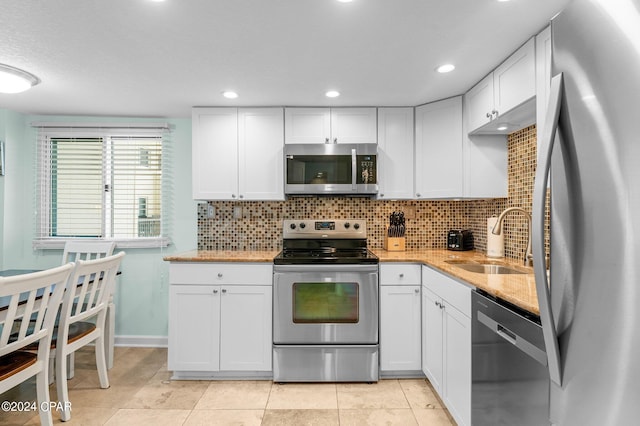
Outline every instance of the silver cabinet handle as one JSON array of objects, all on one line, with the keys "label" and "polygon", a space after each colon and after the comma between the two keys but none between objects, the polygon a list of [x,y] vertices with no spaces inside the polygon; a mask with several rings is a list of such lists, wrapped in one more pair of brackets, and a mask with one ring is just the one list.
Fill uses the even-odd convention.
[{"label": "silver cabinet handle", "polygon": [[414,291],[417,295],[420,291],[419,289],[414,289]]},{"label": "silver cabinet handle", "polygon": [[492,114],[489,112],[487,112],[486,115],[486,117],[490,119],[492,118]]},{"label": "silver cabinet handle", "polygon": [[545,215],[547,184],[551,161],[551,156],[555,139],[561,137],[558,131],[558,121],[562,99],[563,81],[562,72],[552,78],[548,106],[545,118],[545,126],[542,130],[542,136],[540,146],[534,185],[532,216],[533,229],[532,236],[532,243],[533,263],[536,287],[539,303],[540,315],[550,374],[550,379],[560,387],[562,384],[562,371],[556,327],[553,314],[551,308],[550,293],[546,270],[544,239]]},{"label": "silver cabinet handle", "polygon": [[498,111],[494,109],[494,110],[491,111],[491,114],[496,116],[497,118],[498,114]]},{"label": "silver cabinet handle", "polygon": [[236,195],[234,194],[231,195],[232,198],[236,198]]},{"label": "silver cabinet handle", "polygon": [[403,272],[402,274],[401,272],[399,275],[400,278],[403,278],[404,276]]},{"label": "silver cabinet handle", "polygon": [[218,292],[217,288],[216,290],[215,288],[213,291],[213,294],[217,294]]},{"label": "silver cabinet handle", "polygon": [[328,137],[326,138],[325,139],[325,143],[328,144],[330,140]]},{"label": "silver cabinet handle", "polygon": [[382,193],[378,195],[381,197],[384,197],[384,194]]},{"label": "silver cabinet handle", "polygon": [[222,278],[223,276],[223,274],[221,273],[219,273],[217,274],[218,278]]},{"label": "silver cabinet handle", "polygon": [[226,293],[228,291],[226,289],[222,289],[222,293]]},{"label": "silver cabinet handle", "polygon": [[417,197],[421,197],[421,194],[420,193],[416,193],[416,194]]},{"label": "silver cabinet handle", "polygon": [[241,195],[240,193],[239,198],[242,199],[243,197],[242,193]]},{"label": "silver cabinet handle", "polygon": [[336,144],[337,144],[337,138],[334,138],[333,143]]}]

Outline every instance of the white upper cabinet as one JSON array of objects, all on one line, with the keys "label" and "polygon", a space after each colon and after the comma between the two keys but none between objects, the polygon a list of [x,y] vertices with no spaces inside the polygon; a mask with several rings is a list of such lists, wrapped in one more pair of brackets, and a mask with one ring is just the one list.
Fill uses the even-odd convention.
[{"label": "white upper cabinet", "polygon": [[[467,121],[469,132],[492,133],[498,132],[509,133],[535,122],[535,105],[533,101],[536,91],[535,39],[532,38],[520,48],[490,74],[469,90],[465,96],[468,112]],[[505,129],[497,130],[505,125]]]},{"label": "white upper cabinet", "polygon": [[209,200],[220,199],[235,199],[238,194],[237,182],[238,170],[238,131],[237,108],[194,108],[192,112],[192,184],[193,198]]},{"label": "white upper cabinet", "polygon": [[536,120],[538,141],[542,134],[545,123],[545,119],[548,102],[551,80],[551,63],[552,55],[551,28],[547,27],[540,33],[536,37]]},{"label": "white upper cabinet", "polygon": [[239,198],[246,200],[284,200],[283,144],[284,136],[282,108],[261,108],[249,109],[241,108],[238,112],[238,136],[239,158],[238,188]]},{"label": "white upper cabinet", "polygon": [[377,119],[376,108],[285,108],[285,143],[377,143]]},{"label": "white upper cabinet", "polygon": [[379,188],[378,199],[414,199],[414,108],[378,108],[378,164]]},{"label": "white upper cabinet", "polygon": [[283,186],[283,108],[194,108],[192,112],[193,133],[192,152],[192,182],[194,199],[215,200],[284,200]]},{"label": "white upper cabinet", "polygon": [[454,198],[463,196],[463,162],[462,129],[462,98],[459,96],[452,98],[424,105],[416,108],[415,129],[415,164],[416,188],[415,199]]}]

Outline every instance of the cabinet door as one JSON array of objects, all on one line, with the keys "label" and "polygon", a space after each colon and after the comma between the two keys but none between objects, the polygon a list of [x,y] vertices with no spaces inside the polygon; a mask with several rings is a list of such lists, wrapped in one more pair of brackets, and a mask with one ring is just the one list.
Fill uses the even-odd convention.
[{"label": "cabinet door", "polygon": [[424,286],[422,286],[422,321],[423,345],[422,349],[423,357],[422,368],[424,373],[438,393],[442,395],[443,383],[443,315],[441,307],[442,300]]},{"label": "cabinet door", "polygon": [[331,134],[331,113],[329,108],[285,108],[285,143],[326,143],[330,142]]},{"label": "cabinet door", "polygon": [[535,43],[533,37],[513,54],[502,64],[494,70],[494,105],[499,115],[504,114],[514,108],[536,95],[535,60]]},{"label": "cabinet door", "polygon": [[415,158],[416,192],[416,198],[442,198],[461,197],[463,193],[463,164],[462,141],[462,97],[455,97],[446,100],[432,103],[416,108],[416,154]]},{"label": "cabinet door", "polygon": [[378,108],[378,153],[379,199],[413,199],[414,195],[414,108]]},{"label": "cabinet door", "polygon": [[194,108],[192,112],[192,185],[194,199],[217,200],[232,200],[238,197],[238,151],[237,147],[238,135],[237,110],[233,108]]},{"label": "cabinet door", "polygon": [[220,365],[220,371],[271,371],[272,367],[271,359],[272,355],[272,286],[248,286],[222,286],[221,295]]},{"label": "cabinet door", "polygon": [[421,367],[421,337],[420,286],[380,286],[380,358],[381,356],[380,367],[382,371],[419,371]]},{"label": "cabinet door", "polygon": [[220,316],[220,287],[216,286],[188,285],[171,285],[169,299],[168,369],[174,371],[219,371],[219,338]]},{"label": "cabinet door", "polygon": [[284,200],[283,161],[284,132],[283,123],[283,108],[266,108],[244,109],[240,108],[238,112],[238,132],[239,166],[238,174],[239,188],[239,198],[246,200]]},{"label": "cabinet door", "polygon": [[377,143],[377,117],[376,108],[335,108],[331,110],[331,139],[333,143]]},{"label": "cabinet door", "polygon": [[443,399],[451,413],[459,425],[471,425],[471,319],[459,311],[445,301],[444,318],[444,386]]},{"label": "cabinet door", "polygon": [[494,109],[494,87],[493,72],[478,83],[464,95],[468,113],[467,119],[468,131],[471,132],[484,125],[490,122],[492,118],[492,112]]}]

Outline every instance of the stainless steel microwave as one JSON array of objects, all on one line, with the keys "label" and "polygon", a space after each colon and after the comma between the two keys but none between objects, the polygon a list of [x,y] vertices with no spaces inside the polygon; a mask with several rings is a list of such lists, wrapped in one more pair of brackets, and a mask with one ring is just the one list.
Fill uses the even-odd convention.
[{"label": "stainless steel microwave", "polygon": [[285,160],[285,195],[332,195],[375,195],[378,191],[377,168],[377,144],[285,144],[284,148]]}]

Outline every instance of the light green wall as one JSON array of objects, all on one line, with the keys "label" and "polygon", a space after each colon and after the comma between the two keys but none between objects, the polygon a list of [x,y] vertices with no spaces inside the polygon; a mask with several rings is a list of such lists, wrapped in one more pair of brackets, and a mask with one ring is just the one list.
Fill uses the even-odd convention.
[{"label": "light green wall", "polygon": [[161,260],[164,255],[195,249],[197,242],[196,202],[191,199],[191,119],[147,119],[64,116],[44,116],[24,115],[0,109],[0,139],[4,139],[7,147],[6,152],[7,176],[0,178],[0,236],[2,240],[0,263],[4,269],[15,268],[47,268],[59,264],[62,250],[32,250],[35,204],[34,195],[36,130],[29,123],[41,121],[93,122],[168,122],[171,126],[170,163],[164,165],[173,185],[168,214],[172,244],[168,247],[160,249],[127,249],[115,295],[116,309],[116,336],[167,337],[168,305],[168,263]]}]

